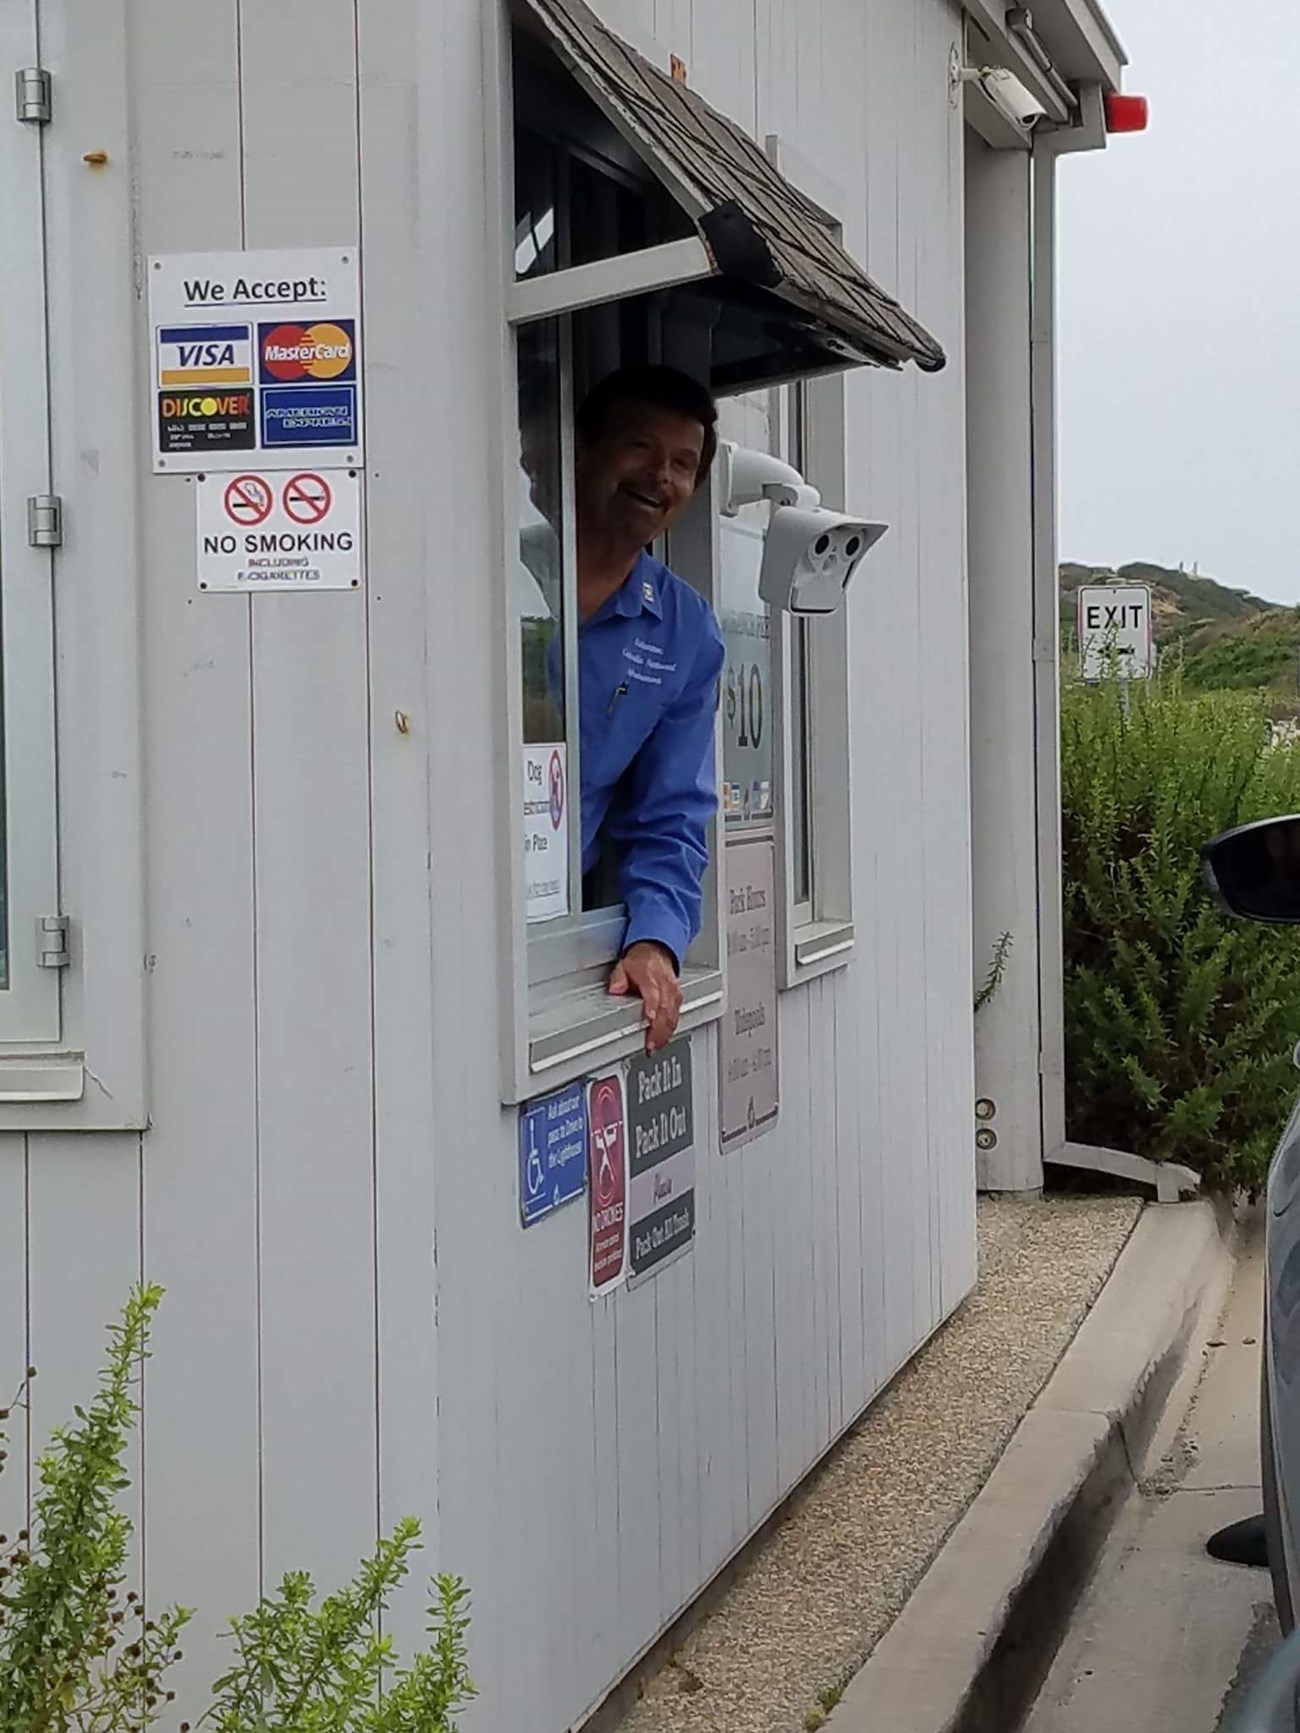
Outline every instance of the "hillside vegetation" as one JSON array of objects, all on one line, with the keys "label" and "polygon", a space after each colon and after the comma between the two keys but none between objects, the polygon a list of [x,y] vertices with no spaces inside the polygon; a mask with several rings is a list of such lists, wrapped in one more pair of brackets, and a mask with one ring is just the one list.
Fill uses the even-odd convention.
[{"label": "hillside vegetation", "polygon": [[1197,690],[1247,690],[1265,693],[1275,714],[1300,710],[1300,608],[1274,604],[1248,592],[1225,587],[1211,578],[1136,561],[1115,571],[1072,563],[1061,566],[1062,643],[1067,654],[1073,654],[1076,643],[1076,593],[1081,584],[1114,581],[1148,584],[1152,589],[1157,643],[1163,660],[1181,662],[1184,686]]}]

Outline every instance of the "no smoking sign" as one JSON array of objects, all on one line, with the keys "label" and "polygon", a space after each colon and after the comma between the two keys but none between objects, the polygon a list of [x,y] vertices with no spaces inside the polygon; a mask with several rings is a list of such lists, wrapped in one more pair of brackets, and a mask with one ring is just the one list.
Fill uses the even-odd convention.
[{"label": "no smoking sign", "polygon": [[230,476],[197,475],[197,586],[204,592],[249,593],[260,591],[360,589],[363,574],[362,483],[357,471],[331,471],[329,476],[306,469],[289,475],[249,471]]},{"label": "no smoking sign", "polygon": [[297,524],[314,524],[322,522],[329,514],[332,504],[331,486],[323,476],[312,472],[293,476],[285,485],[283,492],[283,503],[286,514]]},{"label": "no smoking sign", "polygon": [[224,509],[232,524],[239,526],[256,526],[264,522],[274,506],[274,493],[267,479],[259,476],[242,475],[235,478],[227,485],[223,498]]}]

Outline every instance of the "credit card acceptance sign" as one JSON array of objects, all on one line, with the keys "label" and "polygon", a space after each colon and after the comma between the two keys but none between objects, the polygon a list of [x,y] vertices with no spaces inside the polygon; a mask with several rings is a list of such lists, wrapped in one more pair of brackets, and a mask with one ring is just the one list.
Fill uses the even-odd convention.
[{"label": "credit card acceptance sign", "polygon": [[149,260],[153,465],[155,472],[176,474],[278,469],[356,468],[363,458],[362,353],[356,249],[345,247],[157,256]]}]

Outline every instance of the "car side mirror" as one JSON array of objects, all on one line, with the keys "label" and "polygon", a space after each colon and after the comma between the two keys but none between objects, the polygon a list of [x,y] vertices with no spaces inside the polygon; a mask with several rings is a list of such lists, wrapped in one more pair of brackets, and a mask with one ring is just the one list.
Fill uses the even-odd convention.
[{"label": "car side mirror", "polygon": [[1231,914],[1256,921],[1277,924],[1300,924],[1300,814],[1263,820],[1224,832],[1204,846],[1201,853],[1206,882],[1223,907]]}]

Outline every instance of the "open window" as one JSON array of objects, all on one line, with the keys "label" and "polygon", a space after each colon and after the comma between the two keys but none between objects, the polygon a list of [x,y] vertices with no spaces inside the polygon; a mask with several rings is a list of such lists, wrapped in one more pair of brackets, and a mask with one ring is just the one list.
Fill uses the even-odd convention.
[{"label": "open window", "polygon": [[[501,188],[510,216],[504,276],[508,329],[504,442],[507,589],[508,908],[513,938],[503,985],[504,1095],[518,1100],[635,1050],[642,1042],[640,1004],[609,999],[604,986],[622,943],[627,918],[604,859],[583,859],[573,415],[585,392],[618,366],[666,362],[729,397],[860,364],[942,366],[942,349],[848,257],[819,210],[787,183],[754,140],[613,36],[581,0],[508,0]],[[722,703],[735,738],[717,749],[732,765],[744,754],[746,775],[725,773],[719,783],[745,783],[746,818],[773,824],[786,764],[776,744],[781,711],[770,619],[743,599],[732,611],[761,619],[748,655],[731,653]],[[657,555],[722,612],[724,596],[756,587],[763,524],[737,520],[720,530],[716,478],[709,479]],[[716,836],[710,842],[702,928],[683,965],[684,1029],[719,1015],[724,994]],[[809,927],[826,898],[816,886],[821,843],[815,812],[810,822]]]},{"label": "open window", "polygon": [[[513,568],[514,608],[518,618],[529,1076],[542,1081],[575,1065],[589,1066],[639,1040],[640,1003],[611,1001],[603,989],[623,943],[628,918],[619,896],[617,854],[601,833],[595,859],[585,859],[577,590],[574,411],[589,389],[617,367],[666,360],[699,377],[709,363],[694,320],[680,321],[662,295],[653,292],[568,308],[560,298],[549,317],[520,321],[516,335],[518,556]],[[525,39],[514,59],[515,282],[521,285],[572,272],[680,237],[688,225],[675,205],[601,118]],[[706,907],[703,929],[683,964],[687,1021],[715,1014],[722,997],[715,914]],[[710,597],[713,583],[708,546],[684,524],[654,552]],[[703,497],[691,510],[707,522],[709,502]],[[607,696],[611,711],[625,686]]]}]

